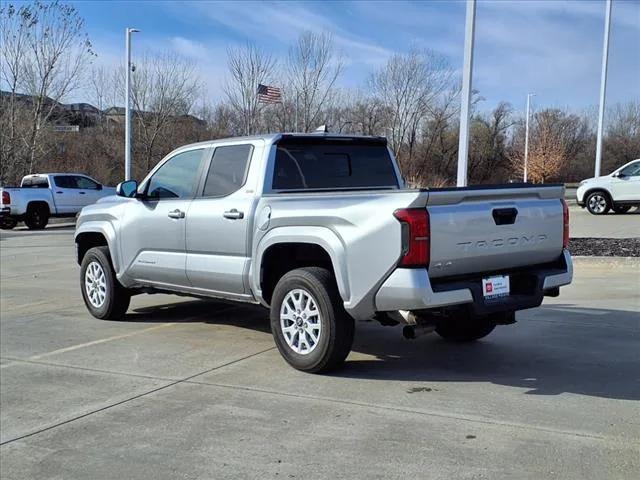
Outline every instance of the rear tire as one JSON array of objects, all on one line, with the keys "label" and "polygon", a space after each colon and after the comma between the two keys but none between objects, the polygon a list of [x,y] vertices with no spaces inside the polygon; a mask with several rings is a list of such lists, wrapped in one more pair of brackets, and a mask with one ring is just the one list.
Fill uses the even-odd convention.
[{"label": "rear tire", "polygon": [[100,246],[89,249],[86,253],[81,264],[80,284],[82,294],[86,307],[93,316],[100,319],[119,320],[123,318],[129,306],[131,295],[129,291],[118,282],[112,265],[108,247]]},{"label": "rear tire", "polygon": [[8,217],[2,217],[0,220],[0,229],[5,230],[10,230],[16,227],[16,226],[18,222],[14,218]]},{"label": "rear tire", "polygon": [[611,206],[611,201],[607,193],[600,191],[597,191],[590,193],[586,200],[586,207],[588,211],[592,214],[597,215],[604,215],[610,210]]},{"label": "rear tire", "polygon": [[492,332],[496,326],[495,320],[490,316],[475,316],[468,312],[461,310],[455,317],[451,317],[441,320],[436,327],[435,331],[443,338],[449,341],[460,342],[471,342],[483,338]]},{"label": "rear tire", "polygon": [[24,221],[29,230],[40,230],[45,228],[48,223],[50,213],[48,207],[41,205],[29,205],[26,214]]},{"label": "rear tire", "polygon": [[624,205],[616,206],[614,205],[613,207],[613,211],[617,214],[625,214],[633,207]]},{"label": "rear tire", "polygon": [[288,272],[277,283],[272,297],[270,313],[272,333],[278,349],[285,360],[293,367],[299,370],[312,373],[326,372],[336,368],[342,364],[350,352],[353,341],[355,327],[353,318],[349,316],[345,310],[334,278],[327,269],[316,267],[305,267]]}]

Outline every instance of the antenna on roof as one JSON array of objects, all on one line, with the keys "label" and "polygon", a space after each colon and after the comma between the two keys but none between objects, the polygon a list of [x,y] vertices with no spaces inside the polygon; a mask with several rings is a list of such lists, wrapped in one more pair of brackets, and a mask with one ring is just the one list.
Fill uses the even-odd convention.
[{"label": "antenna on roof", "polygon": [[314,132],[315,133],[328,133],[329,131],[327,125],[321,125],[321,126],[315,129]]}]

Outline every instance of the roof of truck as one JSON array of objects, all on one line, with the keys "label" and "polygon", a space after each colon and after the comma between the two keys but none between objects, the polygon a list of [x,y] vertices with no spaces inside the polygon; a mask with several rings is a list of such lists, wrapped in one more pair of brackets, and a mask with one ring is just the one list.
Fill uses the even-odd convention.
[{"label": "roof of truck", "polygon": [[316,132],[302,133],[276,133],[248,136],[230,137],[208,140],[179,147],[179,149],[190,147],[214,145],[218,143],[223,143],[237,141],[243,141],[262,140],[268,143],[272,143],[282,138],[289,137],[312,138],[348,138],[377,139],[381,140],[386,138],[382,136],[374,136],[349,134]]}]

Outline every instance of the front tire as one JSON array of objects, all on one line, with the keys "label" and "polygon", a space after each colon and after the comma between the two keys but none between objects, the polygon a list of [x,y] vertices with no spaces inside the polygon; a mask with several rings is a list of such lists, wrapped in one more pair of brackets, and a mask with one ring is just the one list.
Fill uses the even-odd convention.
[{"label": "front tire", "polygon": [[598,215],[604,215],[610,210],[611,206],[611,202],[608,195],[602,191],[597,191],[592,193],[587,197],[586,201],[586,205],[587,209],[591,214]]},{"label": "front tire", "polygon": [[438,324],[435,331],[445,340],[457,342],[471,342],[482,338],[490,334],[496,326],[495,320],[490,316],[475,316],[469,312],[462,310],[455,313],[455,316],[443,319]]},{"label": "front tire", "polygon": [[82,260],[80,280],[82,294],[86,307],[93,316],[100,319],[119,320],[123,318],[129,306],[131,296],[129,291],[118,282],[111,261],[108,247],[100,246],[89,249]]},{"label": "front tire", "polygon": [[50,214],[48,207],[41,205],[30,205],[27,210],[26,215],[24,221],[26,226],[31,230],[40,230],[45,228],[48,223]]},{"label": "front tire", "polygon": [[280,279],[273,293],[270,310],[271,327],[275,342],[282,356],[292,367],[305,372],[318,373],[330,371],[342,364],[351,350],[355,328],[354,321],[343,308],[342,301],[332,274],[327,269],[316,267],[305,267],[288,272]]}]

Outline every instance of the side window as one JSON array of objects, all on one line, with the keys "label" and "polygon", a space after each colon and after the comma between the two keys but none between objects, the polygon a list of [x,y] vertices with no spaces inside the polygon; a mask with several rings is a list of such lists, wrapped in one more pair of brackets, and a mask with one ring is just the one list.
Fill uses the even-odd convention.
[{"label": "side window", "polygon": [[69,175],[65,176],[55,176],[54,181],[57,187],[62,188],[74,189],[77,188],[76,178],[78,178],[74,176]]},{"label": "side window", "polygon": [[22,180],[21,187],[24,188],[45,188],[43,189],[49,188],[49,184],[47,178],[48,177],[27,177]]},{"label": "side window", "polygon": [[98,190],[98,183],[86,177],[78,176],[74,178],[76,178],[77,189],[94,190]]},{"label": "side window", "polygon": [[640,175],[640,162],[638,162],[630,165],[619,172],[627,176],[636,176]]},{"label": "side window", "polygon": [[207,197],[224,196],[228,195],[238,190],[245,182],[251,155],[253,151],[253,145],[236,145],[232,146],[216,147],[208,172],[203,192],[203,196]]},{"label": "side window", "polygon": [[192,195],[198,179],[198,172],[202,155],[202,149],[198,149],[180,153],[171,158],[160,167],[150,179],[147,189],[147,196],[153,198],[159,199],[164,198],[184,198]]}]

